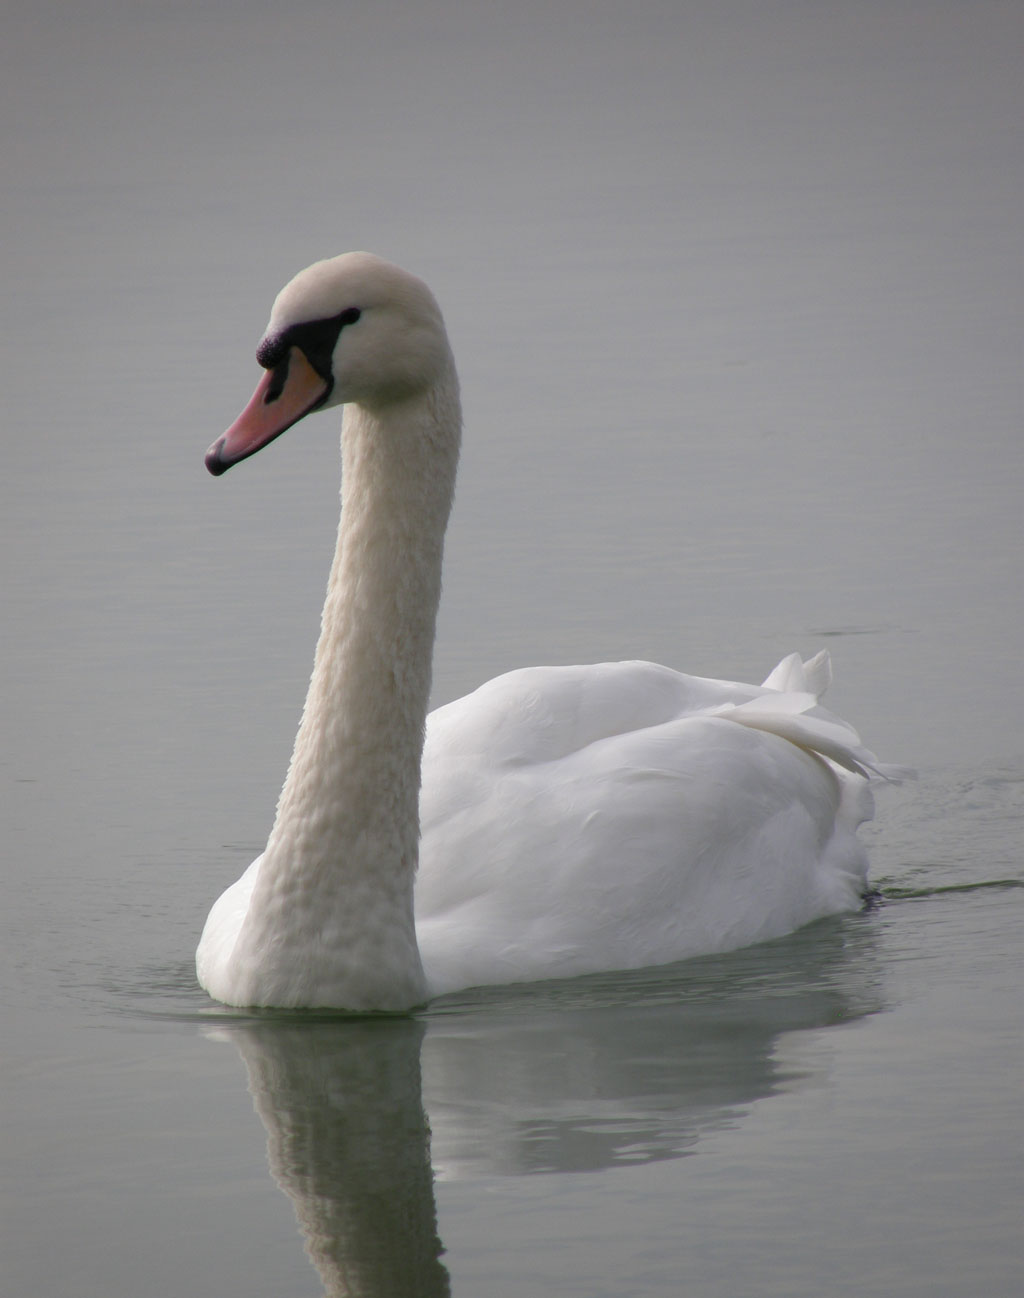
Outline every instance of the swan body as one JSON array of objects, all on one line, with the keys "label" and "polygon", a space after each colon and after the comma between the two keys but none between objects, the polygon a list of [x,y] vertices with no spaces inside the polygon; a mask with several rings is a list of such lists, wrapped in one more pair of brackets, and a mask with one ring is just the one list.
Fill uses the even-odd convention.
[{"label": "swan body", "polygon": [[512,671],[426,716],[445,527],[451,506],[461,429],[457,381],[440,311],[422,281],[367,253],[316,263],[280,293],[257,355],[266,372],[248,408],[208,453],[207,466],[218,475],[313,410],[344,403],[341,519],[313,672],[293,756],[265,851],[210,911],[197,952],[198,981],[217,999],[233,1005],[401,1010],[460,988],[660,964],[782,935],[824,915],[857,907],[865,890],[868,863],[854,831],[872,813],[868,774],[890,777],[849,726],[819,706],[830,675],[827,655],[785,658],[761,686],[694,678],[644,661]]}]

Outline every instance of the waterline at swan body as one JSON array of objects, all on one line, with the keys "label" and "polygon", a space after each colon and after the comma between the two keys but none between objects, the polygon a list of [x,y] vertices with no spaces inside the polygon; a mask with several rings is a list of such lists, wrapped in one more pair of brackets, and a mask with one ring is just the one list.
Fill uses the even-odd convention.
[{"label": "waterline at swan body", "polygon": [[301,271],[279,295],[257,356],[266,371],[250,404],[206,457],[211,473],[220,474],[312,411],[343,403],[341,518],[310,686],[295,747],[265,852],[213,906],[196,953],[199,980],[214,998],[233,1005],[400,1011],[457,988],[643,967],[777,937],[824,915],[857,907],[866,888],[867,862],[854,831],[872,813],[868,773],[885,774],[852,729],[818,704],[830,676],[827,656],[785,659],[760,686],[693,678],[647,662],[530,668],[507,674],[426,717],[444,541],[462,432],[457,380],[440,310],[422,281],[371,255],[356,252]]}]

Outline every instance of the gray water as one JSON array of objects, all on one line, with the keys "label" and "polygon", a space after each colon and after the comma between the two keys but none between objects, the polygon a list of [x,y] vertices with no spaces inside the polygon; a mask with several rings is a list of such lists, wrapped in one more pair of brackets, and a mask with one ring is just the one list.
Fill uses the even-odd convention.
[{"label": "gray water", "polygon": [[[3,149],[3,613],[2,1262],[3,1298],[126,1298],[135,1294],[605,1296],[1017,1295],[1024,1285],[1020,1240],[1022,799],[1020,56],[1024,8],[995,0],[544,3],[42,3],[14,2],[0,44]],[[454,996],[405,1021],[253,1017],[217,1008],[195,986],[191,955],[210,902],[261,849],[301,708],[337,517],[335,417],[311,419],[221,481],[205,475],[201,455],[247,400],[258,373],[252,355],[277,288],[311,259],[365,246],[423,274],[444,304],[464,383],[467,441],[449,544],[435,677],[438,704],[515,665],[644,656],[701,674],[760,680],[783,653],[830,648],[838,677],[830,699],[884,759],[918,766],[919,783],[882,791],[869,836],[878,903],[766,946],[655,971]]]}]

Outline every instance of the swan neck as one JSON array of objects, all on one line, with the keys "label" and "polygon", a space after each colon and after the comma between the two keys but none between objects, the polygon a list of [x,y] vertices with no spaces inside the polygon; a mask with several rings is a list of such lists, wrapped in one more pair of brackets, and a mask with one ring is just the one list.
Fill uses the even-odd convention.
[{"label": "swan neck", "polygon": [[[355,1009],[407,1008],[426,998],[413,921],[413,886],[418,854],[420,765],[431,681],[432,651],[440,593],[444,536],[452,501],[459,444],[460,415],[453,371],[451,381],[423,397],[373,411],[352,404],[345,409],[342,433],[342,512],[313,671],[295,747],[248,916],[249,937],[256,943],[272,934],[283,964],[305,969],[303,985],[284,993],[292,1003],[341,1005]],[[287,1004],[277,986],[271,1004]]]},{"label": "swan neck", "polygon": [[[440,414],[429,402],[407,403],[381,414],[347,406],[342,433],[342,518],[322,616],[322,626],[302,724],[297,739],[293,768],[300,758],[312,759],[311,769],[330,783],[331,801],[347,817],[357,813],[364,820],[373,810],[392,820],[400,808],[394,804],[400,790],[415,825],[423,731],[431,686],[432,652],[441,586],[443,542],[452,500],[458,443],[439,435]],[[309,761],[289,775],[288,786],[311,778]],[[278,819],[288,812],[284,795]]]}]

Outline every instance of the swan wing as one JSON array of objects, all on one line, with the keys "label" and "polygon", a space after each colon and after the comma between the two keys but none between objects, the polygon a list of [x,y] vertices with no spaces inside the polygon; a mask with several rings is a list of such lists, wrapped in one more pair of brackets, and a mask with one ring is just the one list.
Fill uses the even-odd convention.
[{"label": "swan wing", "polygon": [[[817,694],[684,676],[653,664],[631,663],[579,668],[535,668],[501,677],[428,718],[421,799],[421,857],[416,892],[417,933],[429,985],[434,994],[462,986],[570,976],[607,969],[654,965],[778,936],[822,915],[856,906],[866,883],[866,860],[853,831],[871,812],[867,783],[821,759],[825,747],[846,758],[857,737],[845,724],[815,713]],[[781,685],[823,685],[821,665],[802,675],[791,665],[775,678]]]}]

